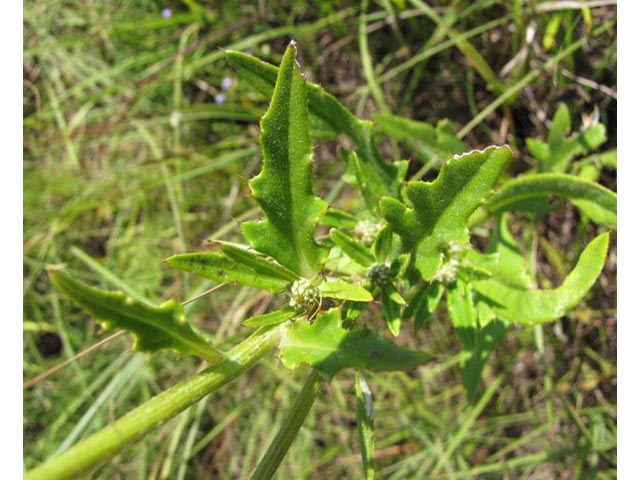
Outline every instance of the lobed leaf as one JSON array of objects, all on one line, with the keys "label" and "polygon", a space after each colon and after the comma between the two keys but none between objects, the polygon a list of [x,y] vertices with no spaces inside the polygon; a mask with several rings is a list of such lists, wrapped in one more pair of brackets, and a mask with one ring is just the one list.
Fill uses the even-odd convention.
[{"label": "lobed leaf", "polygon": [[617,221],[617,197],[615,193],[593,182],[565,174],[553,173],[527,175],[511,180],[502,185],[499,191],[483,208],[490,213],[497,213],[509,210],[520,209],[522,204],[545,198],[550,195],[556,195],[568,200],[595,222],[612,229],[616,229]]},{"label": "lobed leaf", "polygon": [[267,217],[265,221],[244,223],[241,228],[256,250],[271,256],[284,266],[301,276],[310,276],[318,271],[326,253],[314,240],[314,227],[327,208],[326,203],[312,194],[312,158],[313,154],[308,132],[308,109],[305,82],[295,61],[295,44],[291,43],[283,57],[271,103],[261,122],[261,144],[264,156],[262,172],[250,181],[252,192]]},{"label": "lobed leaf", "polygon": [[440,252],[449,242],[468,242],[469,236],[466,224],[469,217],[489,194],[511,157],[511,150],[507,147],[497,147],[493,146],[481,151],[473,151],[463,155],[454,157],[445,164],[435,182],[409,182],[407,189],[407,196],[414,208],[409,208],[395,199],[385,198],[381,200],[382,213],[391,227],[402,239],[406,250],[416,249],[415,265],[424,279],[428,281],[432,279],[441,263]]},{"label": "lobed leaf", "polygon": [[210,345],[208,341],[197,333],[186,320],[183,309],[179,303],[172,299],[159,306],[149,305],[136,300],[120,291],[107,291],[88,286],[59,271],[49,269],[49,276],[54,286],[93,315],[107,329],[121,328],[133,334],[135,338],[134,350],[151,353],[163,349],[169,349],[181,354],[198,356],[210,362],[224,359],[225,355]]},{"label": "lobed leaf", "polygon": [[[404,173],[401,166],[386,163],[382,158],[376,148],[373,136],[373,122],[361,120],[354,116],[334,97],[325,91],[318,85],[305,81],[306,92],[309,100],[309,112],[318,124],[323,125],[337,135],[344,134],[353,140],[356,145],[356,150],[362,161],[362,170],[376,190],[381,189],[380,195],[384,194],[399,198],[401,183]],[[236,51],[227,51],[226,56],[238,74],[264,95],[271,98],[276,82],[278,69],[274,66],[255,58]],[[377,211],[377,205],[367,205],[373,211]]]},{"label": "lobed leaf", "polygon": [[371,330],[360,328],[349,330],[342,327],[340,309],[335,308],[319,314],[312,324],[304,321],[297,322],[283,329],[281,344],[281,359],[286,368],[295,368],[307,363],[327,375],[332,375],[345,368],[368,369],[374,371],[389,371],[410,369],[427,362],[433,357],[423,352],[413,351],[400,347],[389,341],[382,338]]}]

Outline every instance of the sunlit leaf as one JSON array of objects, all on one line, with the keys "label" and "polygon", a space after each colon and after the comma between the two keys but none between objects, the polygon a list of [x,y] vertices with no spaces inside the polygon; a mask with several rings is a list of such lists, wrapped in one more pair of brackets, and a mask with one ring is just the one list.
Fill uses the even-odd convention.
[{"label": "sunlit leaf", "polygon": [[[500,276],[499,272],[502,267],[501,262],[497,263],[493,269],[494,276],[490,279],[473,283],[478,300],[487,303],[497,317],[519,324],[532,325],[550,322],[561,317],[579,302],[587,293],[599,275],[604,264],[608,245],[609,234],[602,234],[590,242],[582,253],[576,265],[558,288],[546,290],[536,290],[521,288],[505,283],[504,278]],[[484,267],[492,268],[488,264]]]},{"label": "sunlit leaf", "polygon": [[415,265],[425,280],[432,280],[441,262],[440,252],[450,241],[467,242],[470,236],[465,224],[471,214],[491,192],[494,185],[511,157],[511,152],[508,147],[490,147],[482,151],[473,151],[449,160],[443,167],[437,179],[433,182],[410,182],[407,187],[407,196],[414,208],[409,208],[395,199],[383,198],[381,204],[383,214],[391,227],[402,239],[407,250],[416,249]]},{"label": "sunlit leaf", "polygon": [[232,283],[236,282],[251,287],[276,292],[284,290],[291,282],[288,276],[279,274],[277,269],[271,269],[270,266],[258,265],[253,267],[236,261],[228,257],[224,254],[203,252],[204,253],[191,253],[175,255],[166,260],[167,264],[174,268],[222,283]]},{"label": "sunlit leaf", "polygon": [[[383,193],[392,197],[399,197],[400,190],[403,173],[398,165],[386,163],[377,150],[374,141],[372,122],[359,119],[352,114],[334,97],[325,91],[318,85],[305,81],[306,91],[309,101],[309,111],[319,124],[331,129],[335,134],[343,134],[352,139],[356,146],[356,151],[362,162],[362,171],[370,180],[370,184],[383,189]],[[278,69],[274,66],[261,61],[254,57],[235,51],[226,51],[226,57],[239,75],[265,96],[271,97],[276,81]],[[369,208],[377,211],[377,204]]]},{"label": "sunlit leaf", "polygon": [[365,267],[369,266],[375,262],[375,258],[371,251],[353,238],[336,229],[331,229],[330,236],[336,245],[340,247],[342,251],[359,264]]},{"label": "sunlit leaf", "polygon": [[424,283],[413,297],[406,308],[403,313],[403,318],[408,319],[414,317],[414,330],[418,330],[422,328],[439,305],[444,292],[444,288],[440,282]]},{"label": "sunlit leaf", "polygon": [[565,174],[553,173],[525,175],[511,180],[502,185],[497,193],[484,207],[488,212],[493,213],[519,209],[520,205],[553,195],[567,199],[576,206],[595,222],[615,230],[617,223],[617,197],[615,193],[593,182]]},{"label": "sunlit leaf", "polygon": [[594,124],[574,136],[569,137],[571,129],[570,114],[567,104],[560,104],[553,118],[547,141],[547,143],[533,139],[527,139],[527,145],[531,153],[538,161],[538,172],[565,173],[575,156],[587,154],[595,150],[606,141],[606,130],[603,124]]},{"label": "sunlit leaf", "polygon": [[432,357],[426,353],[409,350],[398,346],[391,342],[382,338],[371,330],[360,328],[348,330],[341,326],[340,309],[332,309],[318,315],[311,324],[305,321],[298,321],[284,329],[281,342],[281,360],[286,367],[294,368],[304,364],[308,364],[329,375],[350,367],[375,371],[386,371],[410,369],[429,361]]},{"label": "sunlit leaf", "polygon": [[404,143],[414,150],[424,163],[437,159],[445,159],[455,154],[459,154],[465,152],[465,145],[457,136],[456,130],[448,120],[441,120],[435,128],[430,123],[412,120],[388,114],[376,114],[373,121],[387,134],[395,139]]},{"label": "sunlit leaf", "polygon": [[364,288],[358,285],[339,280],[332,279],[321,283],[318,287],[322,296],[332,298],[362,302],[369,302],[373,300],[370,292]]},{"label": "sunlit leaf", "polygon": [[323,225],[331,227],[342,228],[354,228],[358,222],[358,218],[348,213],[334,207],[329,207],[320,222]]},{"label": "sunlit leaf", "polygon": [[279,324],[300,314],[295,309],[288,307],[281,310],[277,310],[264,314],[251,317],[243,321],[242,325],[252,328],[256,328]]},{"label": "sunlit leaf", "polygon": [[262,172],[250,181],[252,192],[267,217],[264,221],[247,222],[242,225],[243,231],[255,249],[272,257],[285,267],[302,276],[308,276],[318,271],[326,253],[314,240],[314,227],[328,206],[312,193],[312,161],[313,153],[308,132],[308,112],[305,82],[295,60],[295,45],[291,44],[287,49],[283,58],[270,106],[261,123],[261,142],[264,158]]},{"label": "sunlit leaf", "polygon": [[380,289],[380,298],[383,314],[389,331],[395,336],[399,336],[401,325],[400,305],[392,296],[392,287],[388,286],[385,286]]},{"label": "sunlit leaf", "polygon": [[149,305],[136,300],[122,292],[97,289],[75,280],[68,275],[57,270],[49,269],[49,275],[53,285],[95,317],[107,329],[123,329],[133,334],[135,338],[134,349],[143,352],[153,352],[164,349],[169,349],[181,354],[197,356],[209,361],[216,361],[225,358],[224,354],[213,347],[187,323],[181,304],[172,299],[159,306]]},{"label": "sunlit leaf", "polygon": [[373,480],[375,473],[373,460],[374,448],[374,411],[372,393],[361,371],[357,371],[355,375],[355,388],[357,405],[356,416],[364,477],[365,480]]}]

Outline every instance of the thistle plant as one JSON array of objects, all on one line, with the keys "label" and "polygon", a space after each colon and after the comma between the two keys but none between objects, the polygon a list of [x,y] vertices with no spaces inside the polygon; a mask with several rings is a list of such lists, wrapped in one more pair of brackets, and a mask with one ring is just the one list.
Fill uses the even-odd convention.
[{"label": "thistle plant", "polygon": [[[512,180],[504,172],[513,154],[507,145],[466,152],[446,121],[430,129],[390,114],[378,117],[376,125],[392,136],[424,143],[422,150],[437,165],[439,156],[445,159],[434,182],[405,181],[408,161],[386,162],[375,147],[373,122],[358,119],[319,86],[306,81],[295,59],[296,46],[292,41],[278,68],[239,52],[227,51],[227,58],[240,77],[272,100],[261,122],[262,171],[250,181],[251,192],[263,212],[261,220],[242,223],[245,244],[218,242],[217,251],[180,254],[166,259],[168,266],[224,284],[235,283],[274,294],[271,312],[245,319],[242,325],[255,330],[230,350],[221,351],[189,323],[178,301],[172,299],[155,307],[118,292],[104,291],[81,283],[53,266],[48,272],[54,285],[109,329],[125,329],[135,337],[134,349],[148,353],[164,350],[199,357],[208,362],[208,368],[159,394],[124,417],[25,474],[28,479],[76,478],[87,474],[161,424],[242,374],[268,352],[277,349],[279,360],[286,369],[306,369],[310,374],[273,442],[254,471],[253,479],[272,477],[311,408],[322,384],[342,369],[353,369],[364,478],[373,478],[374,404],[365,373],[414,369],[437,359],[429,352],[404,348],[392,340],[403,330],[417,330],[429,327],[429,318],[440,304],[444,304],[461,343],[460,370],[469,401],[474,399],[487,358],[510,325],[537,326],[560,318],[584,298],[603,268],[610,234],[602,233],[586,245],[574,267],[558,288],[537,289],[528,268],[528,263],[510,229],[510,211],[545,212],[547,195],[557,195],[575,204],[585,217],[607,229],[615,229],[616,195],[590,180],[565,173],[580,146],[562,146],[568,133],[564,113],[559,113],[557,132],[550,136],[548,148],[535,143],[541,167]],[[346,179],[359,194],[360,210],[346,211],[316,196],[312,188],[314,141],[340,135],[349,137],[355,147],[342,155]],[[492,230],[486,252],[471,245],[471,228],[481,224]],[[377,319],[384,318],[388,332],[376,331]]]}]

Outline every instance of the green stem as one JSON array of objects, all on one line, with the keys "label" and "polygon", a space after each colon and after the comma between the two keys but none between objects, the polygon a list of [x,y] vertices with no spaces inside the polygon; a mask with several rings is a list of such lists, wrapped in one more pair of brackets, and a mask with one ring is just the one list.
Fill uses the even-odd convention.
[{"label": "green stem", "polygon": [[270,445],[253,474],[250,480],[267,480],[271,479],[292,443],[309,412],[318,394],[320,384],[322,383],[322,377],[314,368],[302,389],[299,393],[291,409],[284,420],[276,436]]},{"label": "green stem", "polygon": [[74,479],[87,474],[125,449],[130,443],[139,440],[142,436],[192,405],[200,399],[233,380],[253,365],[265,354],[276,346],[279,336],[279,328],[265,327],[257,331],[250,337],[227,352],[227,359],[167,390],[158,395],[120,419],[85,439],[64,453],[45,462],[27,473],[24,478],[30,480],[44,479],[49,480]]}]

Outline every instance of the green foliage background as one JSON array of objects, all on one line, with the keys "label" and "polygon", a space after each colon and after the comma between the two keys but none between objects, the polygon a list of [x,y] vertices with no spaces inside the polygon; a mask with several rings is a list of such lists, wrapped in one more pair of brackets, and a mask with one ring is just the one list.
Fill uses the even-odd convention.
[{"label": "green foliage background", "polygon": [[[24,379],[30,379],[106,337],[97,324],[53,290],[45,271],[46,264],[66,263],[74,277],[159,303],[170,296],[186,300],[206,291],[212,284],[170,269],[160,261],[179,252],[202,250],[206,240],[238,240],[239,222],[257,217],[257,203],[248,197],[248,180],[259,171],[258,120],[266,109],[266,98],[236,78],[224,58],[223,48],[246,50],[277,65],[291,37],[297,39],[303,71],[364,119],[391,113],[433,124],[447,118],[470,149],[507,142],[516,152],[512,175],[540,164],[527,138],[550,141],[551,121],[561,102],[567,103],[572,133],[598,116],[608,135],[599,153],[616,147],[616,35],[614,6],[561,10],[552,2],[537,2],[540,11],[534,15],[522,1],[434,2],[431,17],[418,1],[373,1],[361,17],[362,5],[339,2],[173,2],[41,1],[24,3]],[[557,324],[540,329],[511,329],[489,361],[476,403],[466,402],[457,366],[459,346],[443,308],[418,334],[403,330],[398,342],[442,356],[442,362],[408,373],[387,373],[368,378],[376,404],[377,478],[465,478],[616,477],[616,376],[615,245],[612,241],[605,270],[587,300]],[[265,449],[301,382],[269,359],[240,380],[198,404],[95,473],[94,478],[246,478]],[[27,469],[111,421],[198,368],[195,359],[131,353],[129,337],[119,337],[24,391],[24,463]],[[361,476],[352,374],[340,374],[326,387],[278,473],[278,478],[357,478]],[[532,222],[525,214],[514,217],[518,237],[535,245],[529,260],[541,287],[557,285],[574,264],[586,241],[598,232],[570,203]],[[246,334],[241,320],[268,310],[270,297],[246,288],[227,287],[184,307],[192,320],[217,341],[231,344]],[[344,138],[316,147],[315,190],[346,206],[355,199],[342,181],[343,163],[335,161]],[[434,153],[403,139],[389,140],[382,120],[379,145],[386,159],[410,159],[409,173],[434,178],[438,162],[425,169]],[[608,156],[578,153],[575,172],[615,190],[615,169]],[[522,85],[495,109],[491,104],[512,87]],[[558,55],[563,58],[546,69],[539,68]],[[171,17],[163,18],[162,8],[171,8]]]}]

